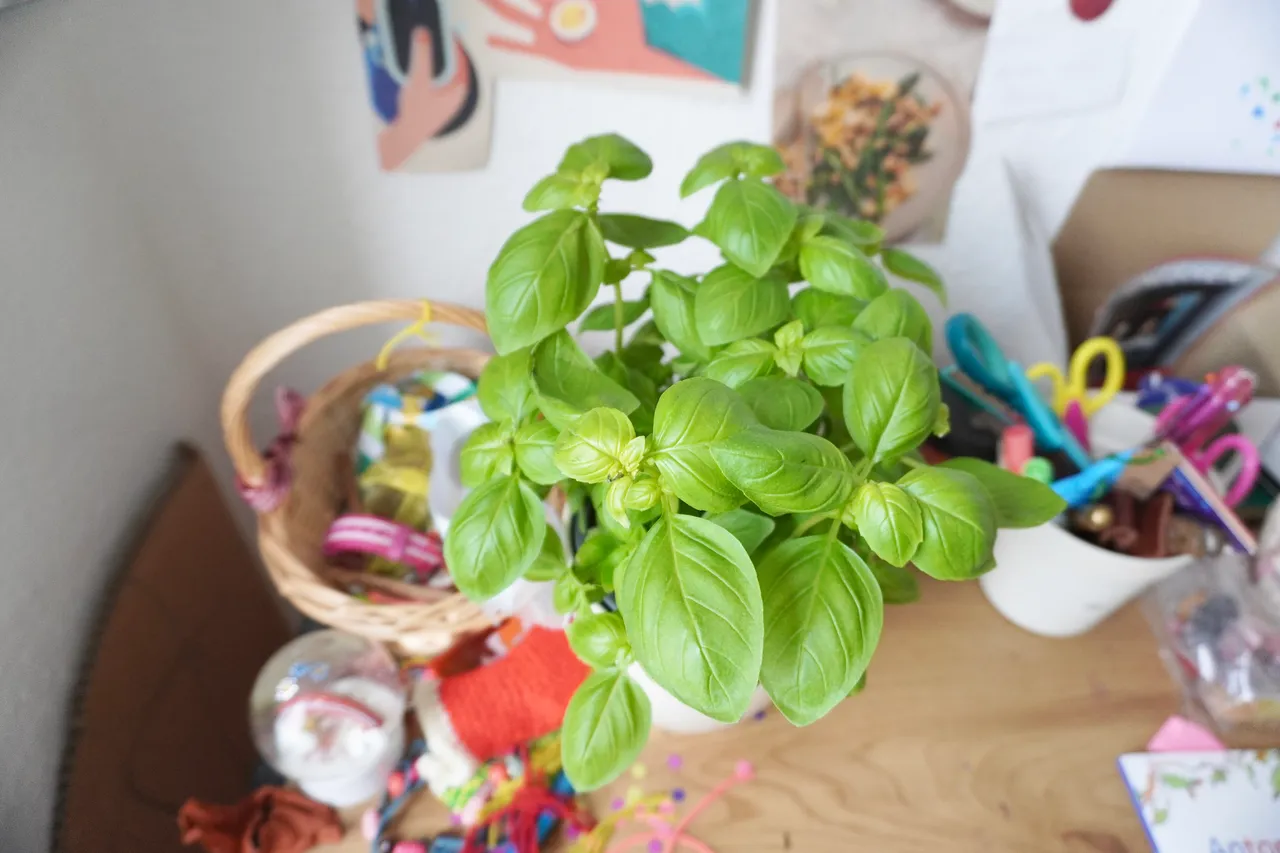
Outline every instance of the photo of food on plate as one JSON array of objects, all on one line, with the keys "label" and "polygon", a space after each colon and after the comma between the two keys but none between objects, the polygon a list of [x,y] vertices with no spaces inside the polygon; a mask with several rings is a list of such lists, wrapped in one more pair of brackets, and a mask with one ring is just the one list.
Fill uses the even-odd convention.
[{"label": "photo of food on plate", "polygon": [[856,72],[833,86],[827,97],[808,117],[808,127],[802,127],[798,138],[780,146],[788,169],[777,185],[796,201],[845,212],[877,223],[917,192],[918,186],[913,167],[932,157],[927,146],[931,123],[943,107],[939,102],[928,103],[916,90],[921,76],[916,72],[898,80],[872,80]]},{"label": "photo of food on plate", "polygon": [[986,16],[939,0],[851,0],[837,4],[813,0],[797,0],[780,11],[773,140],[788,167],[776,185],[793,200],[881,224],[891,242],[938,242],[944,235],[952,190],[968,156],[970,139],[970,104],[989,28]]}]

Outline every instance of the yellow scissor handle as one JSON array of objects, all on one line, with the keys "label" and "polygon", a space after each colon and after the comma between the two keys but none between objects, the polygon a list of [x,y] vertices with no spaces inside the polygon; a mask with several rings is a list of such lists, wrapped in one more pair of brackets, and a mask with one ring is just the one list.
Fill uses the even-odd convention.
[{"label": "yellow scissor handle", "polygon": [[[1111,400],[1123,387],[1126,374],[1126,365],[1123,351],[1114,339],[1107,337],[1096,337],[1087,340],[1074,352],[1070,360],[1068,374],[1064,375],[1057,366],[1049,363],[1038,363],[1027,370],[1027,377],[1032,380],[1047,378],[1051,380],[1053,388],[1053,408],[1059,416],[1063,416],[1070,401],[1078,401],[1082,411],[1087,417],[1091,417]],[[1100,356],[1104,359],[1105,369],[1102,386],[1092,394],[1087,387],[1088,374],[1091,364]]]}]

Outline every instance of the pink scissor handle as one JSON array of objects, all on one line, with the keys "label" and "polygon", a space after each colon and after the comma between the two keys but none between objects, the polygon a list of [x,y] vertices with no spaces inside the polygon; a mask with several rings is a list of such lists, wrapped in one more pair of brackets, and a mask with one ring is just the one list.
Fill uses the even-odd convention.
[{"label": "pink scissor handle", "polygon": [[1207,473],[1224,457],[1233,452],[1239,456],[1241,463],[1241,468],[1231,484],[1223,500],[1231,507],[1237,507],[1253,489],[1261,468],[1260,458],[1256,448],[1251,441],[1243,436],[1233,434],[1220,437],[1201,450],[1188,453],[1187,458],[1203,473]]}]

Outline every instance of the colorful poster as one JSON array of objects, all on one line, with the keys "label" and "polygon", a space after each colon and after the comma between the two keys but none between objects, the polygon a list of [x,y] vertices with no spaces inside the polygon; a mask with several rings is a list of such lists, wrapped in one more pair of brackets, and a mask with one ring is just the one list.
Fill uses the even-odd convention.
[{"label": "colorful poster", "polygon": [[357,18],[372,107],[377,122],[379,161],[387,171],[442,171],[482,167],[487,162],[492,123],[492,84],[495,79],[564,80],[586,79],[739,94],[749,75],[749,51],[752,40],[752,0],[357,0]]},{"label": "colorful poster", "polygon": [[779,7],[774,140],[789,168],[778,185],[795,200],[877,222],[884,227],[890,240],[937,241],[943,236],[951,192],[969,153],[970,103],[986,40],[990,4],[974,0],[843,0],[785,0]]},{"label": "colorful poster", "polygon": [[474,44],[464,41],[450,3],[445,0],[357,0],[357,21],[370,98],[377,125],[377,148],[380,167],[387,171],[451,171],[482,167],[487,162],[492,121],[492,91],[476,59]]},{"label": "colorful poster", "polygon": [[664,78],[684,84],[702,84],[734,93],[745,80],[751,4],[750,0],[479,0],[490,14],[474,17],[475,29],[484,33],[492,54],[489,59],[497,77],[524,79],[579,79],[586,75],[623,75],[659,83]]}]

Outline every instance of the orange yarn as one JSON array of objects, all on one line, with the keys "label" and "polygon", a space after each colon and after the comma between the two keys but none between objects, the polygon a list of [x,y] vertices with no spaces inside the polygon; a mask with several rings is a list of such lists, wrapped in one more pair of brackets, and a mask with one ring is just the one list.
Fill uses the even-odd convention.
[{"label": "orange yarn", "polygon": [[560,726],[570,698],[590,671],[573,653],[563,632],[534,626],[508,655],[495,662],[474,671],[441,680],[439,689],[440,700],[462,745],[480,762],[514,751],[519,746],[557,730]]}]

